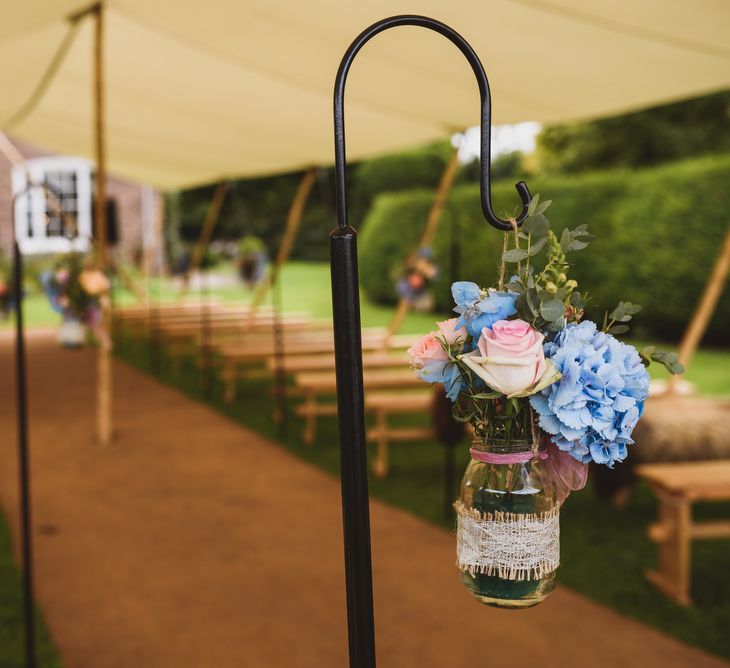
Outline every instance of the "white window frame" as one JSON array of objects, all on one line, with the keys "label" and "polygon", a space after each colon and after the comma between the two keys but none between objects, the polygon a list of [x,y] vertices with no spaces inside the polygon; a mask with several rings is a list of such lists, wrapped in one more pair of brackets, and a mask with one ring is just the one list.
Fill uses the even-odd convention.
[{"label": "white window frame", "polygon": [[[27,173],[34,183],[43,183],[48,172],[74,172],[76,176],[77,215],[76,219],[77,235],[73,239],[57,236],[47,236],[47,220],[43,212],[46,210],[46,195],[42,188],[32,188],[28,196],[19,197],[15,205],[16,236],[23,254],[46,254],[89,251],[92,244],[92,168],[90,162],[82,158],[63,156],[31,158],[21,166],[15,166],[12,171],[12,185],[13,193],[21,192],[27,185]],[[32,221],[33,235],[28,237],[28,207],[30,201],[36,214]]]}]

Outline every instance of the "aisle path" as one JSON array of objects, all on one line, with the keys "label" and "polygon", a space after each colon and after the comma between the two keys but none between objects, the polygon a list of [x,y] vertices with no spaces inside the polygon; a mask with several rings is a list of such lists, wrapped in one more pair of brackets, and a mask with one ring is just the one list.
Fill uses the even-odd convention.
[{"label": "aisle path", "polygon": [[[105,450],[94,444],[94,352],[60,351],[46,332],[30,335],[30,378],[38,597],[67,668],[343,668],[347,666],[339,482],[276,446],[119,362],[115,367],[117,441]],[[473,603],[456,581],[452,536],[403,512],[374,501],[372,513],[379,666],[386,668],[481,666],[604,667],[708,667],[729,665],[561,588],[538,608],[520,614],[490,610]],[[14,409],[11,400],[0,402],[0,492],[4,509],[14,522],[17,514]],[[5,397],[11,377],[12,348],[7,332],[0,332],[0,371]]]}]

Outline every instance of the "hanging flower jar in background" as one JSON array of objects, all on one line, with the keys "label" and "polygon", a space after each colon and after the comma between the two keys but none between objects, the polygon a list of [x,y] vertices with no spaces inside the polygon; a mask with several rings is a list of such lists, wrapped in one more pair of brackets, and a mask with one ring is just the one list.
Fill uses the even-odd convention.
[{"label": "hanging flower jar in background", "polygon": [[[461,485],[460,496],[454,505],[457,516],[457,562],[462,583],[476,599],[485,604],[505,608],[526,608],[540,603],[555,587],[560,558],[559,527],[560,507],[571,492],[585,486],[589,461],[611,466],[627,457],[632,432],[648,395],[649,379],[645,366],[652,360],[663,363],[673,373],[682,372],[675,356],[647,349],[640,354],[632,346],[619,342],[612,334],[623,333],[639,307],[624,301],[605,316],[602,331],[591,321],[582,321],[585,304],[575,281],[568,279],[567,252],[584,249],[593,238],[585,226],[563,231],[560,240],[551,230],[544,212],[549,202],[541,204],[535,196],[522,228],[506,235],[498,288],[483,289],[473,282],[454,282],[452,292],[459,317],[438,323],[438,330],[422,337],[408,350],[419,377],[428,383],[441,383],[453,404],[454,419],[470,426],[473,435],[470,460]],[[516,265],[511,280],[506,281],[508,264]],[[537,258],[544,248],[546,257]]]},{"label": "hanging flower jar in background", "polygon": [[59,344],[67,348],[78,348],[84,346],[91,332],[99,341],[107,336],[101,325],[103,303],[108,300],[111,286],[109,279],[104,272],[94,266],[92,257],[73,252],[61,257],[57,262],[53,271],[43,272],[40,276],[40,281],[53,309],[61,315],[63,319],[58,334]]},{"label": "hanging flower jar in background", "polygon": [[240,240],[238,248],[238,263],[239,275],[248,289],[251,290],[262,281],[266,274],[266,270],[268,265],[268,256],[266,250],[266,246],[261,238],[251,235],[247,235]]},{"label": "hanging flower jar in background", "polygon": [[416,310],[427,311],[433,308],[434,302],[431,287],[438,274],[438,267],[434,264],[431,249],[426,246],[410,257],[406,261],[397,271],[395,285],[398,296],[403,300],[407,302]]}]

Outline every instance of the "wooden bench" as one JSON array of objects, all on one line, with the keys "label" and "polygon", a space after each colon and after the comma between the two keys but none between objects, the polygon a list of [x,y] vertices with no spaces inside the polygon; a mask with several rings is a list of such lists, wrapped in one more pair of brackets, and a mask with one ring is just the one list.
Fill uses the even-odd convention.
[{"label": "wooden bench", "polygon": [[730,520],[697,523],[692,520],[692,504],[701,501],[721,501],[730,500],[730,459],[678,463],[648,464],[637,467],[637,473],[649,483],[659,502],[659,521],[650,527],[648,533],[651,540],[659,544],[659,570],[646,572],[647,578],[664,593],[682,605],[691,605],[690,589],[691,545],[693,539],[730,538]]},{"label": "wooden bench", "polygon": [[[252,369],[260,376],[259,370],[262,364],[266,365],[276,353],[275,342],[271,339],[257,343],[240,343],[220,346],[217,352],[221,361],[221,378],[224,383],[224,400],[231,403],[235,398],[237,381],[242,378],[251,377]],[[331,354],[333,350],[332,332],[315,332],[299,336],[297,340],[291,343],[285,340],[283,353],[285,360],[297,358],[302,359]],[[384,335],[381,329],[371,333],[364,329],[361,348],[366,352],[380,351],[383,347]],[[394,350],[404,350],[414,341],[412,336],[405,337],[393,337],[391,344]],[[334,368],[327,367],[332,370],[328,373],[334,384]]]},{"label": "wooden bench", "polygon": [[376,455],[372,463],[372,469],[375,476],[382,479],[389,473],[389,442],[434,439],[434,434],[432,427],[394,427],[388,424],[388,416],[399,414],[428,413],[433,400],[433,394],[430,387],[414,392],[367,393],[365,397],[365,410],[374,414],[375,424],[367,433],[367,439],[374,442],[376,447]]},{"label": "wooden bench", "polygon": [[[167,346],[169,355],[175,360],[190,354],[211,353],[226,345],[241,345],[251,341],[260,341],[273,340],[272,331],[277,320],[270,314],[259,314],[253,319],[247,320],[235,319],[213,320],[209,322],[185,323],[175,323],[163,325],[157,333],[159,342]],[[286,336],[301,336],[304,331],[312,331],[313,323],[306,315],[295,314],[281,318],[277,323]]]},{"label": "wooden bench", "polygon": [[[281,363],[281,370],[287,374],[296,374],[311,371],[335,370],[335,358],[331,353],[304,357],[300,356],[289,356],[280,362],[272,357],[267,360],[266,364],[270,371],[276,371],[279,363]],[[401,350],[398,354],[392,354],[379,352],[363,353],[363,368],[390,368],[407,367],[411,363]]]},{"label": "wooden bench", "polygon": [[[317,417],[336,414],[336,404],[332,402],[320,403],[319,399],[323,396],[329,397],[336,394],[336,377],[333,371],[299,373],[295,377],[295,384],[304,397],[304,401],[296,410],[297,414],[304,418],[305,422],[302,434],[303,441],[308,444],[313,444],[316,438]],[[363,376],[363,382],[366,390],[407,388],[422,387],[423,383],[411,369],[376,369],[364,371]]]}]

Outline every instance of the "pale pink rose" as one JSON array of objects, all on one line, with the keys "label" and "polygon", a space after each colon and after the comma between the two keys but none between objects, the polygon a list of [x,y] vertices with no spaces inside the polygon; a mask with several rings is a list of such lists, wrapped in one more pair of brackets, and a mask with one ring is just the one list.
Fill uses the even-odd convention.
[{"label": "pale pink rose", "polygon": [[436,323],[439,329],[437,336],[449,345],[454,345],[457,341],[463,344],[466,340],[467,336],[467,332],[464,327],[456,328],[455,325],[458,320],[456,317]]},{"label": "pale pink rose", "polygon": [[89,296],[96,296],[104,293],[108,291],[110,287],[110,284],[108,279],[103,272],[96,270],[90,270],[88,269],[81,272],[79,279],[82,288]]},{"label": "pale pink rose", "polygon": [[413,365],[420,368],[430,361],[444,361],[448,360],[448,356],[442,345],[436,337],[436,332],[432,332],[421,337],[413,343],[407,351],[411,359]]},{"label": "pale pink rose", "polygon": [[493,389],[509,396],[526,390],[536,384],[544,375],[547,369],[542,344],[545,337],[523,320],[501,320],[493,324],[492,329],[484,328],[478,343],[478,350],[462,358],[469,367]]},{"label": "pale pink rose", "polygon": [[65,284],[69,277],[69,272],[66,268],[61,268],[56,271],[55,276],[55,280],[60,284]]}]

